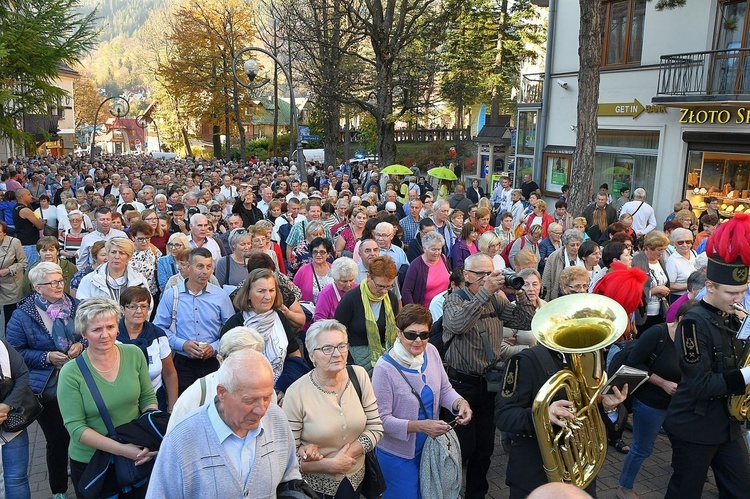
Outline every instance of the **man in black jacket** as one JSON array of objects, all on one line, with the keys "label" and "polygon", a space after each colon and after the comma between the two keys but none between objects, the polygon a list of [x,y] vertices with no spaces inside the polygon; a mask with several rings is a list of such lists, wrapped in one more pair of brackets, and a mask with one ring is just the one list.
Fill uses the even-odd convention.
[{"label": "man in black jacket", "polygon": [[682,374],[682,379],[668,409],[664,425],[672,446],[672,465],[674,472],[670,480],[665,499],[700,498],[709,466],[713,469],[722,497],[745,497],[750,489],[750,463],[742,429],[743,422],[732,419],[727,409],[728,396],[745,396],[746,388],[750,383],[750,367],[743,367],[739,357],[742,347],[737,337],[741,324],[734,306],[742,303],[747,291],[748,267],[750,256],[747,252],[734,253],[737,248],[730,248],[740,239],[745,240],[744,226],[750,219],[747,215],[739,214],[716,230],[711,241],[727,241],[723,246],[706,248],[708,256],[706,294],[702,301],[686,313],[678,326],[674,341]]}]

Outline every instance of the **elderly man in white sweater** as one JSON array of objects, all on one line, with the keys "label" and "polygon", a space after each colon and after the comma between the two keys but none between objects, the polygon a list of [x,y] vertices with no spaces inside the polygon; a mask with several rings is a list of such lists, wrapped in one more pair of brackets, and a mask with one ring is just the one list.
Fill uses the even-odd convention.
[{"label": "elderly man in white sweater", "polygon": [[275,497],[278,484],[301,479],[297,460],[294,440],[285,414],[279,407],[271,403],[274,387],[273,371],[270,364],[261,353],[250,349],[244,349],[234,353],[224,361],[216,375],[218,379],[215,399],[178,424],[163,440],[151,477],[146,498],[190,499],[198,497],[235,498],[262,498]]}]

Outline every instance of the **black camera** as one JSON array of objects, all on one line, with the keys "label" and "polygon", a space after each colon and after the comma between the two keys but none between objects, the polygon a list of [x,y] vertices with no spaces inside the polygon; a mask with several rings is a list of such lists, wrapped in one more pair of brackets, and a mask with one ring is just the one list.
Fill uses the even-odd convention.
[{"label": "black camera", "polygon": [[510,269],[506,268],[507,269],[503,269],[502,274],[505,279],[505,285],[512,288],[516,290],[520,290],[524,287],[525,282],[523,278],[516,274]]}]

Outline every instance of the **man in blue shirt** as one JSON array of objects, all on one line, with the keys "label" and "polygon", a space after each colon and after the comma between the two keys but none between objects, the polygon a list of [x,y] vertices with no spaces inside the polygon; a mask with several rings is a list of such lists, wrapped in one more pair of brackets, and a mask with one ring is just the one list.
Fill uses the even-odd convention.
[{"label": "man in blue shirt", "polygon": [[373,236],[380,249],[380,256],[389,256],[394,260],[397,269],[400,269],[402,265],[408,265],[409,263],[405,253],[402,249],[391,242],[395,233],[395,228],[389,222],[380,222],[376,227]]},{"label": "man in blue shirt", "polygon": [[174,362],[178,377],[178,390],[180,394],[196,380],[217,370],[219,365],[215,355],[218,348],[221,327],[235,312],[228,295],[219,287],[208,282],[212,274],[213,266],[212,254],[207,248],[195,248],[190,252],[188,276],[184,282],[167,290],[159,303],[154,323],[166,331],[169,339],[170,346],[175,353]]}]

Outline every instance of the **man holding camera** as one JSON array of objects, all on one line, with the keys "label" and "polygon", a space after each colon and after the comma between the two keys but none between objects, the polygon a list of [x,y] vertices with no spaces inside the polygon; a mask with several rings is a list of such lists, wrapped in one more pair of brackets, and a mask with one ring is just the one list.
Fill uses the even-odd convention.
[{"label": "man holding camera", "polygon": [[[489,488],[487,474],[494,449],[495,428],[494,423],[495,395],[502,382],[503,370],[502,363],[510,356],[509,348],[514,339],[503,340],[503,326],[526,330],[530,329],[535,309],[521,289],[508,288],[505,277],[501,271],[495,271],[491,258],[480,252],[466,258],[464,265],[465,287],[447,297],[444,304],[443,327],[443,338],[446,349],[447,372],[454,389],[468,401],[474,412],[474,417],[469,424],[455,429],[461,445],[462,459],[467,465],[465,499],[484,498]],[[516,303],[510,303],[503,292],[516,293]]]}]

